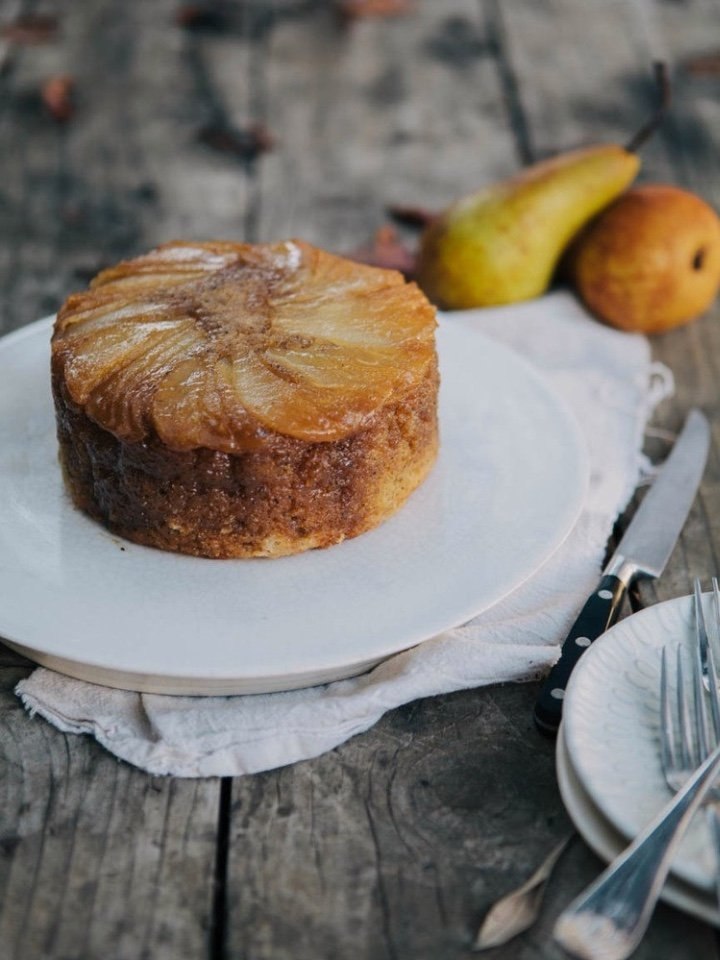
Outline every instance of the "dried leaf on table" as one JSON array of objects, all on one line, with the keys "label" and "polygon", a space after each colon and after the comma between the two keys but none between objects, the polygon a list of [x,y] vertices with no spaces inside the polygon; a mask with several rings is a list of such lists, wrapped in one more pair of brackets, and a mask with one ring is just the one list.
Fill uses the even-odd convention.
[{"label": "dried leaf on table", "polygon": [[75,101],[74,96],[75,84],[73,78],[68,75],[59,75],[50,78],[43,83],[41,90],[41,99],[46,109],[54,119],[60,122],[65,122],[72,118],[75,111]]},{"label": "dried leaf on table", "polygon": [[402,205],[388,205],[387,210],[388,214],[396,221],[406,226],[422,229],[438,218],[440,213],[421,207]]},{"label": "dried leaf on table", "polygon": [[573,835],[570,835],[554,848],[541,865],[524,884],[498,901],[490,908],[478,933],[472,949],[479,951],[502,945],[532,926],[539,914],[546,885],[555,865]]},{"label": "dried leaf on table", "polygon": [[217,151],[232,154],[245,161],[252,161],[259,155],[273,149],[275,141],[273,137],[263,124],[258,123],[242,128],[234,128],[221,125],[209,125],[202,128],[198,133],[198,140]]},{"label": "dried leaf on table", "polygon": [[223,33],[231,26],[232,12],[227,4],[222,2],[209,2],[207,3],[193,3],[183,4],[178,10],[175,17],[177,24],[186,30],[211,33]]},{"label": "dried leaf on table", "polygon": [[389,17],[402,16],[412,12],[413,7],[412,0],[340,0],[338,7],[340,14],[348,21],[377,17]]},{"label": "dried leaf on table", "polygon": [[687,73],[699,76],[702,75],[708,76],[715,75],[720,75],[720,50],[703,55],[699,55],[685,60],[682,65]]},{"label": "dried leaf on table", "polygon": [[372,243],[345,254],[351,260],[373,266],[396,270],[404,274],[408,278],[413,278],[416,268],[416,254],[409,250],[399,238],[396,230],[390,225],[385,225],[377,230]]},{"label": "dried leaf on table", "polygon": [[0,38],[17,45],[38,45],[51,42],[56,38],[58,27],[57,17],[47,14],[36,14],[28,13],[19,16],[12,22],[0,26]]}]

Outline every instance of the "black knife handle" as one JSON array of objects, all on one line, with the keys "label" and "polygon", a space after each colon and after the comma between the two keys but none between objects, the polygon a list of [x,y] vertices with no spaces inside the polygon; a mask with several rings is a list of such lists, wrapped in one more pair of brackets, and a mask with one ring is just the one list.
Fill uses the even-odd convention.
[{"label": "black knife handle", "polygon": [[537,701],[534,714],[536,726],[543,733],[552,736],[556,735],[562,716],[563,701],[571,673],[583,653],[592,642],[609,628],[617,619],[627,586],[623,581],[612,575],[605,575],[582,609],[563,644],[560,658],[551,670],[542,688]]}]

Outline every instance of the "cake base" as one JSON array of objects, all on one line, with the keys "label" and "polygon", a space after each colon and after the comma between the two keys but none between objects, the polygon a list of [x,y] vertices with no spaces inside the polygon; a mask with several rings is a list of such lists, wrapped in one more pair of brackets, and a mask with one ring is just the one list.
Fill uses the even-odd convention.
[{"label": "cake base", "polygon": [[54,383],[60,458],[68,490],[75,504],[114,533],[137,543],[186,554],[214,558],[277,557],[335,544],[376,527],[395,512],[425,478],[437,457],[438,441],[436,402],[439,375],[432,364],[423,380],[406,395],[376,412],[362,429],[339,441],[314,443],[280,435],[271,435],[256,449],[234,454],[205,448],[177,451],[151,437],[139,443],[124,442],[98,425],[74,404],[62,384]]}]

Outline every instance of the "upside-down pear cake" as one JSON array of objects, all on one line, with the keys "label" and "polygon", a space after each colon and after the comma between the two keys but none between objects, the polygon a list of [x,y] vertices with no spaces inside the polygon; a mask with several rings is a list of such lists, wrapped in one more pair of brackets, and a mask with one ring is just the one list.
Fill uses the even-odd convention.
[{"label": "upside-down pear cake", "polygon": [[216,558],[284,555],[333,544],[371,529],[395,512],[426,476],[436,457],[438,378],[433,309],[416,286],[395,272],[356,264],[299,241],[265,245],[173,242],[99,273],[87,292],[70,295],[57,316],[52,345],[52,377],[61,461],[68,489],[76,505],[122,537],[157,548]]}]

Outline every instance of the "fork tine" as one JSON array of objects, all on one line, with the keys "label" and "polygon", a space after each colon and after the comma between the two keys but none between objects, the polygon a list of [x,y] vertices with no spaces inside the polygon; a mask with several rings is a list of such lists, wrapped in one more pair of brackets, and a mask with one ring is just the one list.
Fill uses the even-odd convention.
[{"label": "fork tine", "polygon": [[700,647],[696,644],[692,661],[692,682],[696,737],[695,743],[699,754],[695,759],[698,764],[706,758],[709,752],[709,745],[711,737],[709,727],[709,720],[705,700],[705,686],[703,680],[703,668]]},{"label": "fork tine", "polygon": [[[712,736],[715,743],[720,743],[720,692],[718,686],[718,677],[715,656],[711,647],[709,648],[708,659],[708,673],[710,704],[710,712],[712,724]],[[711,749],[714,744],[711,743]]]},{"label": "fork tine", "polygon": [[700,579],[696,577],[694,580],[694,607],[696,636],[700,652],[703,675],[706,675],[707,654],[708,646],[708,638],[703,609],[702,600],[702,593]]},{"label": "fork tine", "polygon": [[720,590],[717,577],[712,577],[712,583],[713,601],[711,606],[712,612],[712,626],[713,624],[712,636],[708,635],[708,642],[709,648],[713,649],[716,659],[716,664],[720,646]]},{"label": "fork tine", "polygon": [[685,673],[683,664],[682,647],[677,646],[676,667],[677,687],[676,691],[679,741],[679,750],[683,766],[687,769],[692,769],[699,764],[696,758],[695,741],[686,691]]},{"label": "fork tine", "polygon": [[662,648],[661,667],[661,723],[660,727],[661,741],[661,757],[662,767],[666,777],[673,774],[679,765],[675,728],[673,720],[668,674],[668,649],[667,645]]},{"label": "fork tine", "polygon": [[[717,668],[713,648],[709,643],[708,648],[708,683],[713,730],[715,743],[720,743],[720,694],[718,686]],[[717,578],[713,577],[713,587],[714,631],[717,638],[720,634],[720,592]]]}]

